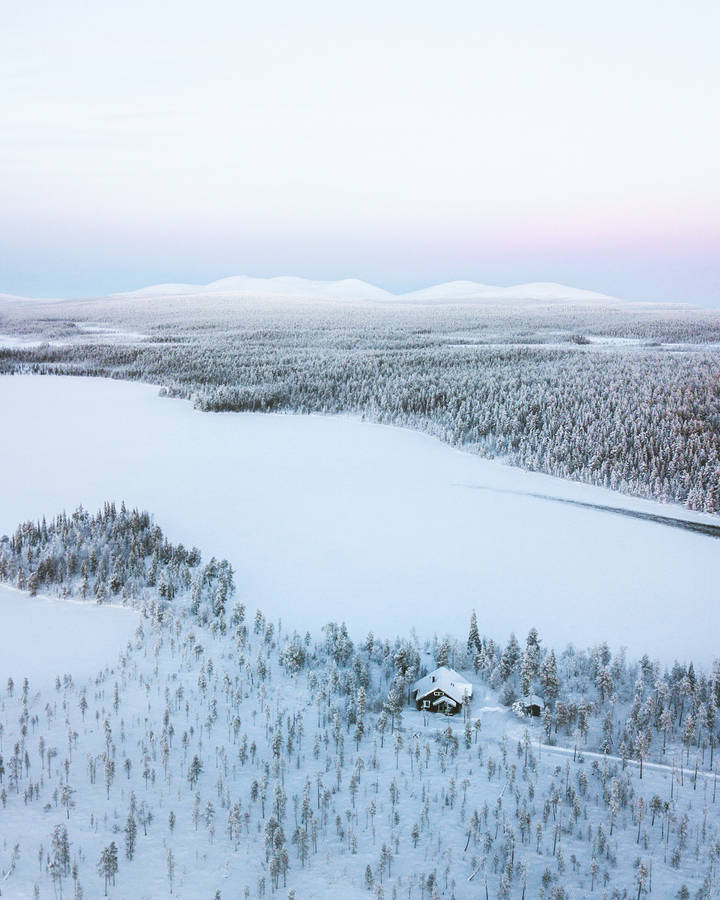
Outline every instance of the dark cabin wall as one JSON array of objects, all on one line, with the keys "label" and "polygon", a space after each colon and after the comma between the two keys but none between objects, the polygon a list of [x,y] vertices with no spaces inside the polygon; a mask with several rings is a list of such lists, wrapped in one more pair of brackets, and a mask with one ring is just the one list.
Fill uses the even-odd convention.
[{"label": "dark cabin wall", "polygon": [[[430,700],[431,704],[437,698],[436,695],[447,697],[452,700],[444,691],[438,689],[421,697],[416,697],[416,709],[420,711],[424,711],[436,713],[440,711],[435,707],[431,706],[426,709],[422,707],[422,701],[425,699]],[[462,704],[457,704],[449,714],[454,715],[462,711]]]}]

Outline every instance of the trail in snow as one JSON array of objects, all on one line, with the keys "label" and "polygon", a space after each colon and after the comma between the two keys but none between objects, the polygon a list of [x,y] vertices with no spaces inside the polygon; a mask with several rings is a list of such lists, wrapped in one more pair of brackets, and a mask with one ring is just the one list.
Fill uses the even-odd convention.
[{"label": "trail in snow", "polygon": [[[647,770],[682,773],[684,777],[692,778],[696,776],[711,779],[717,777],[717,772],[698,769],[697,774],[694,768],[663,763],[656,763],[643,761],[643,771]],[[564,747],[540,743],[540,749],[544,752],[557,753],[563,755],[573,755],[577,754],[586,757],[622,763],[622,758],[614,755],[585,750],[580,748]],[[625,765],[640,769],[640,761],[633,759],[625,759]]]},{"label": "trail in snow", "polygon": [[544,494],[492,487],[484,485],[460,484],[459,486],[475,490],[520,496],[570,505],[572,506],[620,515],[690,531],[720,540],[720,526],[708,523],[676,518],[671,516],[666,516],[620,507],[599,504]]}]

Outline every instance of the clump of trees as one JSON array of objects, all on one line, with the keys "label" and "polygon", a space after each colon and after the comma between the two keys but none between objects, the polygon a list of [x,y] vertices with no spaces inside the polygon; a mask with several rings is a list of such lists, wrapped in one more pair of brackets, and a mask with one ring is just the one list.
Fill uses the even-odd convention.
[{"label": "clump of trees", "polygon": [[80,507],[71,514],[61,513],[49,521],[23,522],[11,536],[0,539],[0,580],[10,582],[33,595],[42,590],[53,589],[64,595],[72,593],[84,599],[94,599],[99,603],[116,600],[132,604],[148,598],[162,609],[173,603],[178,594],[190,594],[189,611],[198,621],[224,632],[227,605],[235,590],[233,571],[228,561],[212,559],[204,566],[198,548],[186,549],[182,544],[172,545],[146,511],[130,510],[122,503],[118,509],[114,502],[106,502],[101,510],[93,514]]},{"label": "clump of trees", "polygon": [[[605,642],[585,651],[571,646],[558,653],[544,647],[536,629],[529,630],[524,648],[512,633],[504,647],[493,640],[479,635],[476,616],[473,612],[466,646],[456,644],[450,649],[458,663],[474,669],[475,673],[496,690],[504,703],[521,711],[518,699],[537,693],[545,702],[541,722],[548,744],[568,737],[576,748],[590,749],[637,761],[641,779],[644,760],[664,760],[670,757],[680,765],[714,769],[715,750],[720,740],[720,660],[709,673],[697,672],[692,662],[664,668],[645,655],[637,662],[628,661],[623,651],[613,654]],[[446,641],[437,645],[436,658],[447,658],[449,650]]]}]

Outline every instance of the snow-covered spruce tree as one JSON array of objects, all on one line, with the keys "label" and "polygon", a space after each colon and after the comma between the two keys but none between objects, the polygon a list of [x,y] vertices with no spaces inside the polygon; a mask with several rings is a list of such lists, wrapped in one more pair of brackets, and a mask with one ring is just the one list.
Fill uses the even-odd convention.
[{"label": "snow-covered spruce tree", "polygon": [[114,841],[102,850],[98,863],[98,872],[104,881],[104,895],[108,896],[108,887],[115,884],[115,878],[118,871],[118,856],[117,847]]},{"label": "snow-covered spruce tree", "polygon": [[482,650],[482,644],[480,638],[476,613],[473,608],[471,615],[467,644],[467,651],[471,659],[474,659],[476,654]]}]

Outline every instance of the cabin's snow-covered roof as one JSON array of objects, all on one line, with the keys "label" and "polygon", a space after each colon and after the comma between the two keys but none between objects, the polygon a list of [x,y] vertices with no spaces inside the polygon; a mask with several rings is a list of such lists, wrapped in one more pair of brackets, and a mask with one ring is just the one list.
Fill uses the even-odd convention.
[{"label": "cabin's snow-covered roof", "polygon": [[416,682],[413,689],[419,699],[435,690],[441,690],[458,703],[463,703],[465,696],[471,697],[473,691],[472,684],[464,679],[461,675],[451,668],[441,666]]}]

